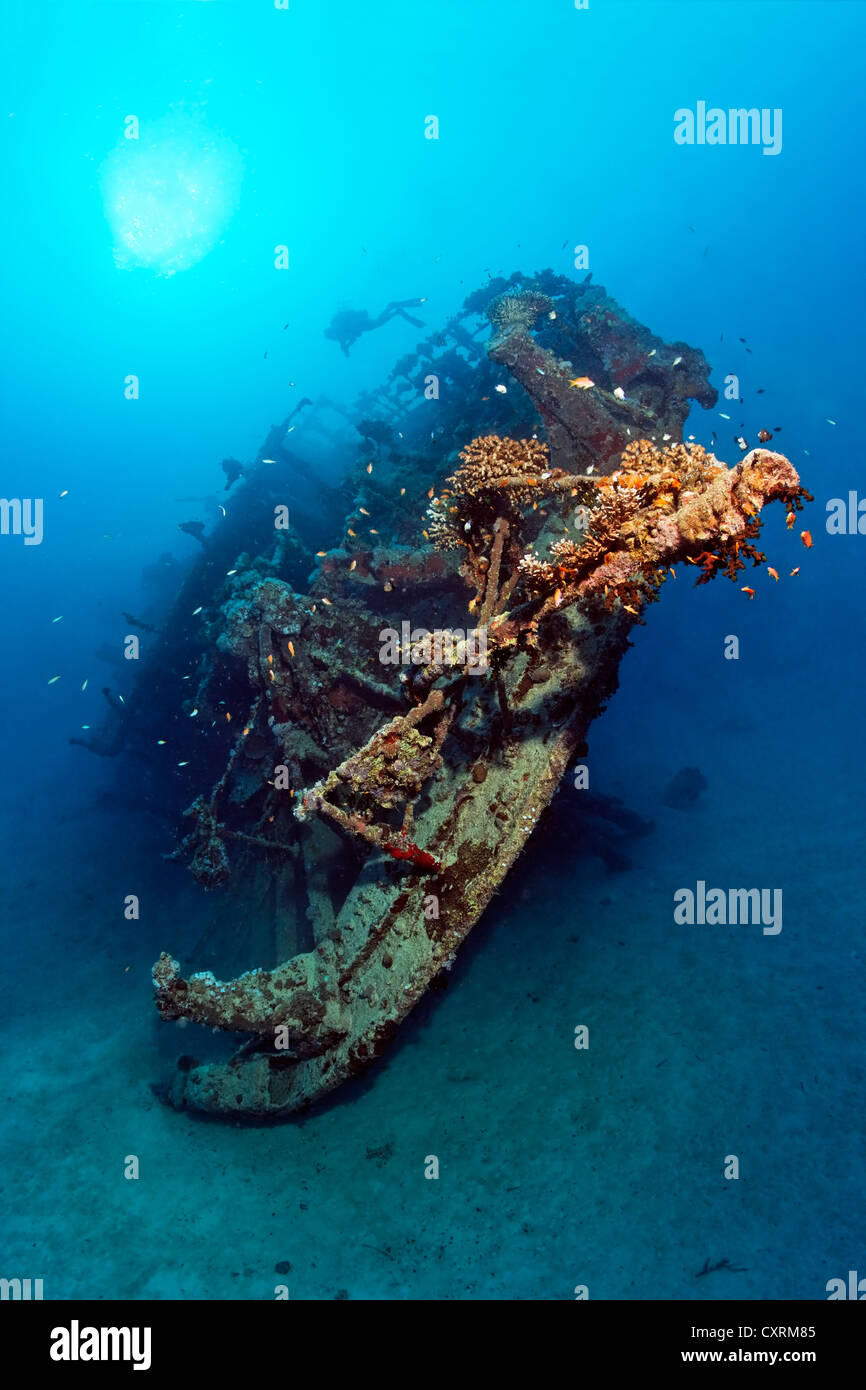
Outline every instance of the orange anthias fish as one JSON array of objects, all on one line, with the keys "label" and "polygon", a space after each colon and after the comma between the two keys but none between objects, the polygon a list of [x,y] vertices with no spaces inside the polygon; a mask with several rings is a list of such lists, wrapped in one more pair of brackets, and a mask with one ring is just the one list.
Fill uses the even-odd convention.
[{"label": "orange anthias fish", "polygon": [[581,389],[588,389],[594,386],[595,384],[593,380],[587,376],[583,376],[569,380],[569,387],[577,387]]},{"label": "orange anthias fish", "polygon": [[795,513],[792,511],[787,514],[786,519],[786,525],[788,529],[791,529],[795,523],[796,517]]},{"label": "orange anthias fish", "polygon": [[808,530],[801,533],[801,538],[802,542],[807,549],[812,548],[813,542],[811,534]]},{"label": "orange anthias fish", "polygon": [[750,600],[753,600],[755,595],[755,590],[747,586],[742,586],[742,592],[745,592],[748,596]]},{"label": "orange anthias fish", "polygon": [[775,581],[779,582],[779,575],[776,569],[768,566],[768,573]]}]

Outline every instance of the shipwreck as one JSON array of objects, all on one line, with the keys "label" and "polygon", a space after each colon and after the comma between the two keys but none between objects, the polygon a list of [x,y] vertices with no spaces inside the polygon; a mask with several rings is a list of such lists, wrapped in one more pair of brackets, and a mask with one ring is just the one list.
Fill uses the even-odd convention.
[{"label": "shipwreck", "polygon": [[[459,313],[397,364],[383,389],[359,402],[353,416],[357,454],[339,487],[319,489],[320,507],[297,505],[294,493],[310,468],[292,445],[289,417],[269,431],[256,460],[230,470],[228,515],[195,537],[201,549],[156,635],[147,637],[138,684],[87,743],[94,753],[143,761],[148,795],[174,803],[179,783],[185,799],[175,856],[207,890],[232,894],[239,919],[253,896],[268,909],[252,915],[244,969],[223,980],[164,951],[153,968],[156,1007],[163,1020],[199,1023],[233,1036],[237,1049],[227,1061],[184,1055],[162,1092],[171,1105],[232,1116],[281,1116],[297,1111],[375,1064],[419,999],[436,984],[527,843],[569,766],[586,752],[587,730],[613,692],[632,630],[679,566],[700,584],[766,563],[758,544],[763,506],[781,501],[792,526],[807,494],[789,460],[766,447],[753,448],[731,467],[682,435],[693,401],[708,409],[717,402],[703,353],[683,343],[663,343],[588,279],[578,283],[549,271],[496,281],[469,296]],[[483,663],[466,647],[468,633],[483,633]],[[291,526],[273,520],[289,501]],[[383,660],[382,632],[396,636]]]}]

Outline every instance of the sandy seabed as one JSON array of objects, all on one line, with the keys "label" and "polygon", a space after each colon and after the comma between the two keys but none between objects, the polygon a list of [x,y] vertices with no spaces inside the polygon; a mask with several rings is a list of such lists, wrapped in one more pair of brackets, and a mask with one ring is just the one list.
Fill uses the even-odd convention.
[{"label": "sandy seabed", "polygon": [[[862,1098],[864,976],[857,905],[863,892],[856,783],[844,761],[815,760],[826,814],[802,814],[803,761],[789,759],[782,725],[699,740],[710,788],[693,813],[665,808],[660,793],[675,767],[662,740],[643,746],[639,765],[618,760],[616,704],[598,727],[597,783],[657,822],[654,833],[633,843],[631,868],[610,874],[596,858],[554,856],[538,836],[456,961],[447,992],[424,1001],[377,1068],[305,1116],[255,1127],[173,1112],[151,1092],[181,1053],[209,1050],[217,1039],[159,1023],[151,1002],[150,967],[160,949],[191,951],[214,907],[181,867],[162,863],[168,831],[151,817],[116,814],[71,791],[47,838],[36,795],[5,826],[0,1149],[3,1277],[43,1278],[45,1299],[272,1299],[281,1284],[293,1299],[569,1299],[585,1284],[592,1299],[826,1298],[825,1282],[863,1264]],[[673,921],[673,892],[702,878],[713,885],[783,887],[784,927],[775,938],[755,927],[680,927]],[[122,899],[133,890],[141,896],[141,920],[124,921]],[[728,1154],[739,1157],[739,1180],[723,1177]],[[589,1026],[589,1049],[573,1046],[579,1024]],[[139,1159],[139,1179],[123,1177],[128,1154]],[[423,1176],[429,1155],[439,1159],[439,1178]]]}]

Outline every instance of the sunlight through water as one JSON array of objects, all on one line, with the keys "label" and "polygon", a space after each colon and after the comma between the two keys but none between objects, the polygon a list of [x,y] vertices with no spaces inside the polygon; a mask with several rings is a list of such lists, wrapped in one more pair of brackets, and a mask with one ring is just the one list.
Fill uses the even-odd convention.
[{"label": "sunlight through water", "polygon": [[138,128],[133,117],[127,118],[127,129],[137,133],[138,138],[123,137],[105,159],[100,172],[106,214],[112,233],[115,264],[124,270],[142,266],[166,277],[196,265],[222,237],[237,207],[243,168],[242,156],[229,139],[209,129],[199,117],[182,112],[172,112],[154,122],[143,120]]}]

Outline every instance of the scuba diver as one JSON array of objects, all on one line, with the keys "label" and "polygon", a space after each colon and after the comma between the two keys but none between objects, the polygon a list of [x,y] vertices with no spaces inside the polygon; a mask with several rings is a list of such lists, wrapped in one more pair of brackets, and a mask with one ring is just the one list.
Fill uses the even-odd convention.
[{"label": "scuba diver", "polygon": [[425,298],[416,298],[403,301],[391,301],[377,317],[371,318],[367,310],[342,310],[335,315],[330,324],[323,332],[326,337],[339,342],[344,354],[348,357],[350,348],[362,334],[385,324],[392,318],[398,315],[416,327],[423,327],[424,323],[406,312],[407,308],[419,306],[425,302]]}]

